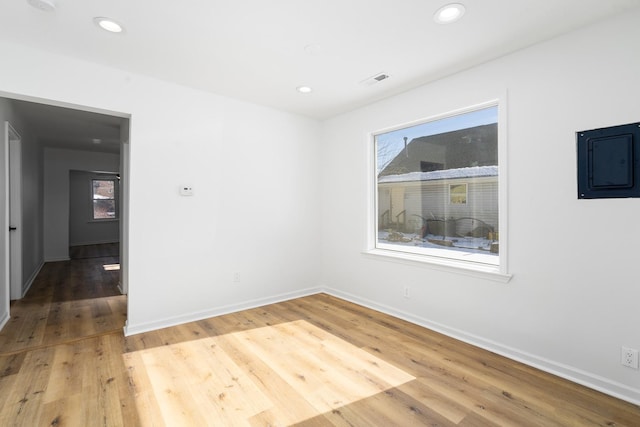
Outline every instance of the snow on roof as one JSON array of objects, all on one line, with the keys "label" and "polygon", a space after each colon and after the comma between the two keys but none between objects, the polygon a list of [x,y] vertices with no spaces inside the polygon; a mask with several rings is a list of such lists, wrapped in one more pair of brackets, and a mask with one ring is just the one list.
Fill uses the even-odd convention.
[{"label": "snow on roof", "polygon": [[448,179],[466,178],[498,176],[498,166],[477,166],[471,167],[425,172],[412,172],[404,174],[383,176],[378,179],[378,183],[410,182],[413,181],[430,181]]}]

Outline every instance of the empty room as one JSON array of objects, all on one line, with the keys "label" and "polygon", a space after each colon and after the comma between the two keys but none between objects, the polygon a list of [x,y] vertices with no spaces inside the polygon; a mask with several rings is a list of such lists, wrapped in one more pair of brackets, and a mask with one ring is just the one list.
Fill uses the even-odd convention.
[{"label": "empty room", "polygon": [[301,0],[124,1],[16,0],[0,4],[0,124],[3,131],[0,170],[0,426],[640,426],[640,281],[638,277],[640,180],[640,0],[333,1]]}]

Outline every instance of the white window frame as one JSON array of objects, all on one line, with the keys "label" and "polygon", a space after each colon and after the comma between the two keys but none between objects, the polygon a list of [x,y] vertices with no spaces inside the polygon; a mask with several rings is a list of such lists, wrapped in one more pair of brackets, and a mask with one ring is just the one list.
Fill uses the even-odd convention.
[{"label": "white window frame", "polygon": [[[372,132],[367,135],[368,169],[368,195],[367,212],[366,247],[362,254],[378,259],[382,259],[413,265],[419,264],[430,268],[483,278],[505,283],[511,279],[508,267],[508,214],[507,191],[508,175],[507,152],[507,113],[506,94],[494,99],[444,113]],[[498,155],[499,173],[498,177],[499,219],[500,250],[498,255],[498,265],[474,261],[474,257],[464,253],[445,249],[434,249],[422,248],[415,250],[409,246],[400,246],[378,242],[378,205],[377,173],[375,137],[381,134],[425,123],[471,112],[490,107],[498,107]]]},{"label": "white window frame", "polygon": [[[119,181],[117,176],[110,175],[106,176],[90,176],[90,209],[89,222],[100,222],[119,221],[119,203],[118,199],[119,193]],[[114,199],[115,214],[113,218],[95,218],[95,212],[94,208],[96,199],[94,199],[93,185],[94,181],[114,181]]]}]

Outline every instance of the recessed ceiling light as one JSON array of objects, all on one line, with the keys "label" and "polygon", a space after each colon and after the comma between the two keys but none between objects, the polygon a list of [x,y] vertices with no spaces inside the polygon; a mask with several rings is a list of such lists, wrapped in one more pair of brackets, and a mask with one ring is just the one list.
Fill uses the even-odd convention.
[{"label": "recessed ceiling light", "polygon": [[99,144],[103,141],[99,138],[93,138],[92,141],[95,144]]},{"label": "recessed ceiling light", "polygon": [[109,18],[103,17],[95,17],[93,20],[96,25],[105,30],[109,32],[116,33],[122,33],[124,30],[123,26],[115,21]]},{"label": "recessed ceiling light", "polygon": [[312,88],[308,86],[300,86],[296,88],[298,92],[303,93],[308,93],[312,92]]},{"label": "recessed ceiling light", "polygon": [[452,23],[460,19],[464,15],[465,11],[464,5],[457,3],[454,3],[443,6],[434,14],[434,19],[436,23],[445,24]]},{"label": "recessed ceiling light", "polygon": [[39,10],[47,12],[52,12],[56,9],[55,2],[52,0],[27,0],[28,3],[33,7]]}]

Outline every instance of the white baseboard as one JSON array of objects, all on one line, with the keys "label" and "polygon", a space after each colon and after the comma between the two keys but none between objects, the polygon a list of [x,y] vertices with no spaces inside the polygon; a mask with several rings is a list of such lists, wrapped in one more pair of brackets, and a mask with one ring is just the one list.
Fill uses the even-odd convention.
[{"label": "white baseboard", "polygon": [[0,332],[8,322],[10,320],[10,316],[8,312],[4,314],[2,318],[0,318]]},{"label": "white baseboard", "polygon": [[492,352],[552,374],[631,403],[640,406],[640,389],[634,388],[573,367],[544,358],[453,328],[447,326],[364,298],[331,288],[324,288],[322,292],[384,313],[399,318],[435,331],[450,337]]},{"label": "white baseboard", "polygon": [[124,335],[128,336],[191,322],[250,309],[262,306],[286,301],[323,292],[322,288],[311,288],[307,289],[281,294],[275,296],[251,300],[245,302],[218,307],[210,309],[167,318],[135,325],[131,325],[128,321],[124,328]]},{"label": "white baseboard", "polygon": [[71,247],[78,246],[95,245],[102,244],[106,244],[119,243],[119,239],[109,239],[105,240],[94,241],[82,242],[77,242],[69,243],[70,248]]},{"label": "white baseboard", "polygon": [[50,262],[55,262],[70,261],[70,257],[68,256],[64,257],[45,258],[45,263]]},{"label": "white baseboard", "polygon": [[34,271],[33,273],[25,284],[23,284],[23,289],[21,297],[22,299],[26,295],[45,263],[44,264],[44,261],[40,263],[40,264]]}]

